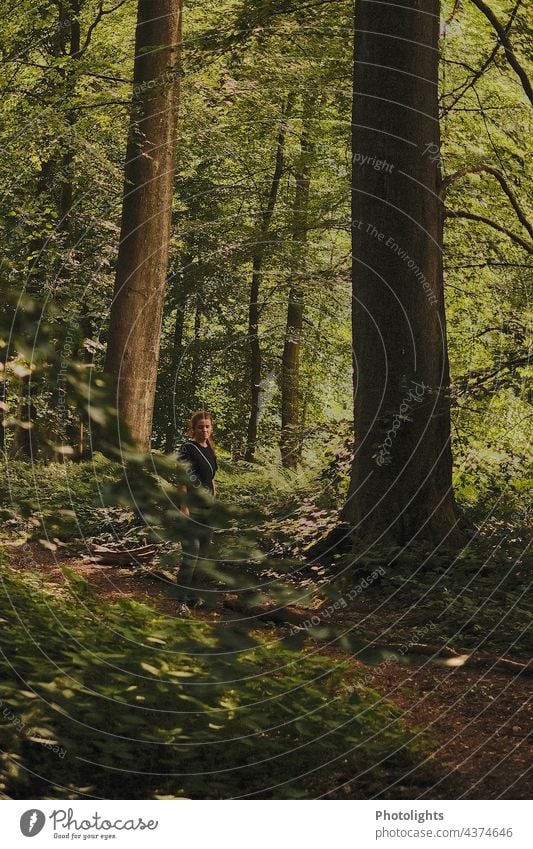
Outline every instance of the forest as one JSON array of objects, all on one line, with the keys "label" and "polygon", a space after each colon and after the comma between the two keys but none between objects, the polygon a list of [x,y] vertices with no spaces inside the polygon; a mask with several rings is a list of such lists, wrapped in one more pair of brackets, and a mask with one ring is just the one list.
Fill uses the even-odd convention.
[{"label": "forest", "polygon": [[[533,480],[531,326],[531,34],[525,0],[166,0],[6,0],[0,20],[0,454],[3,472],[0,493],[0,796],[4,799],[525,799],[531,796],[531,489]],[[193,485],[183,444],[214,455],[186,424],[194,412],[212,427],[217,488]],[[195,606],[176,591],[192,549],[198,593]]]}]

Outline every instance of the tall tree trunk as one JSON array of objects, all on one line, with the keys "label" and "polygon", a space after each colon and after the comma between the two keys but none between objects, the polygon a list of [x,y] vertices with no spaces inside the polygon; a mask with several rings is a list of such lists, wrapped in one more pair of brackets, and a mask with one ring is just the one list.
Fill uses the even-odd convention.
[{"label": "tall tree trunk", "polygon": [[296,176],[296,183],[293,218],[293,243],[285,339],[282,359],[281,382],[281,433],[280,444],[282,463],[286,468],[296,468],[299,458],[300,428],[300,353],[304,311],[304,295],[301,281],[305,263],[304,253],[308,227],[308,207],[311,163],[313,152],[313,147],[305,127],[300,140],[301,147]]},{"label": "tall tree trunk", "polygon": [[386,4],[357,0],[355,16],[355,62],[352,128],[353,177],[352,182],[353,320],[355,456],[344,519],[352,525],[354,538],[405,545],[416,539],[451,544],[462,541],[457,528],[451,474],[449,379],[442,274],[442,209],[438,194],[440,178],[436,157],[425,155],[425,149],[439,149],[438,92],[439,3],[435,0],[425,0],[423,10],[417,0],[394,0]]},{"label": "tall tree trunk", "polygon": [[139,0],[135,43],[134,88],[130,131],[127,148],[120,245],[118,254],[114,297],[111,310],[106,369],[115,379],[119,414],[139,450],[149,451],[160,344],[160,336],[168,262],[176,152],[176,130],[179,88],[178,80],[181,37],[182,0],[159,0],[156,15],[152,0]]},{"label": "tall tree trunk", "polygon": [[250,462],[254,460],[256,446],[260,407],[260,397],[262,365],[262,355],[259,337],[259,319],[260,315],[259,300],[261,277],[264,257],[272,218],[278,196],[280,181],[283,173],[286,132],[286,122],[292,108],[294,97],[289,94],[278,132],[274,171],[267,203],[261,214],[261,223],[252,258],[252,274],[248,318],[248,337],[250,349],[250,410],[244,459]]}]

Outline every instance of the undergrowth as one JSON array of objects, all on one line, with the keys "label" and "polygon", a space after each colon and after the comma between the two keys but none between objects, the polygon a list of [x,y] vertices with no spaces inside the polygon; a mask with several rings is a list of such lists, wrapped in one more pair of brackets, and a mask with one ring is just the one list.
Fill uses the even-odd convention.
[{"label": "undergrowth", "polygon": [[1,624],[0,731],[2,792],[12,798],[234,798],[311,798],[334,791],[337,785],[350,780],[352,797],[369,798],[378,794],[394,799],[393,784],[407,771],[417,767],[427,755],[427,744],[405,726],[398,711],[365,686],[353,671],[347,676],[325,659],[307,657],[231,629],[165,617],[138,603],[99,604],[86,587],[78,580],[74,598],[64,601],[29,584],[8,567],[2,569],[3,614]]}]

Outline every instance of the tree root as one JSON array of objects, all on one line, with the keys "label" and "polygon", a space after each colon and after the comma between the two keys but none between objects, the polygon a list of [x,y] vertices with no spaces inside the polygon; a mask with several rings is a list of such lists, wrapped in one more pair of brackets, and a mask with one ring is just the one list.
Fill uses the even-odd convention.
[{"label": "tree root", "polygon": [[391,644],[377,644],[371,644],[371,648],[383,649],[397,652],[403,657],[409,657],[415,655],[429,656],[435,658],[435,662],[441,665],[452,668],[486,668],[526,675],[533,675],[533,660],[523,663],[500,656],[488,654],[472,654],[457,651],[446,646],[419,644],[406,648],[406,644],[399,645]]},{"label": "tree root", "polygon": [[235,595],[226,595],[224,598],[224,607],[237,612],[245,614],[248,616],[281,624],[303,624],[315,611],[299,608],[295,606],[285,606],[281,607],[274,603],[266,605],[249,605],[240,599]]},{"label": "tree root", "polygon": [[156,550],[153,545],[146,545],[131,549],[117,548],[109,548],[105,546],[94,545],[90,548],[92,557],[101,563],[116,565],[134,565],[147,562],[155,556]]}]

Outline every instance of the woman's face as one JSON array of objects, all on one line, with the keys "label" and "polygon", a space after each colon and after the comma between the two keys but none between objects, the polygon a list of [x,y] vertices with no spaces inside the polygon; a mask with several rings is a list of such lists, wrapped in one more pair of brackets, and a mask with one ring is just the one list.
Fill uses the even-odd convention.
[{"label": "woman's face", "polygon": [[212,432],[212,423],[210,419],[206,418],[200,418],[196,423],[194,427],[194,439],[199,442],[204,442],[211,436]]}]

